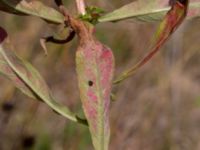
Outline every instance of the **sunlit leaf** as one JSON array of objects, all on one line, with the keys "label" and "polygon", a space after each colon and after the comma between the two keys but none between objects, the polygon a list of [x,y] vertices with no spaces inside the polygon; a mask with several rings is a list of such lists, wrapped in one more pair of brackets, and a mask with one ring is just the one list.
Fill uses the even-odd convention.
[{"label": "sunlit leaf", "polygon": [[0,10],[10,13],[21,15],[31,15],[36,16],[53,23],[62,23],[64,22],[64,18],[63,15],[54,9],[45,5],[45,4],[39,1],[35,0],[33,0],[29,2],[25,0],[0,0]]},{"label": "sunlit leaf", "polygon": [[13,48],[11,44],[8,39],[6,31],[2,28],[0,26],[0,73],[10,80],[11,80],[13,84],[25,94],[35,99],[38,99],[44,102],[48,105],[54,110],[58,113],[67,118],[73,121],[77,122],[81,122],[84,120],[79,119],[65,106],[60,104],[54,100],[47,85],[44,80],[35,68],[29,63],[21,59],[14,53]]},{"label": "sunlit leaf", "polygon": [[[169,4],[169,0],[139,0],[135,1],[111,12],[99,18],[99,22],[117,21],[126,19],[131,18],[133,18],[144,21],[155,21],[162,20],[165,15],[170,8]],[[190,0],[190,2],[188,12],[188,18],[200,17],[200,0]]]},{"label": "sunlit leaf", "polygon": [[150,52],[148,52],[146,56],[143,58],[135,65],[131,68],[120,75],[114,83],[117,84],[123,81],[127,78],[135,73],[136,73],[136,71],[149,61],[160,49],[160,48],[175,31],[183,21],[185,18],[187,13],[188,5],[188,0],[183,0],[180,2],[177,0],[172,6],[170,10],[167,13],[163,20],[158,27],[157,32],[155,35],[154,40],[150,48]]}]

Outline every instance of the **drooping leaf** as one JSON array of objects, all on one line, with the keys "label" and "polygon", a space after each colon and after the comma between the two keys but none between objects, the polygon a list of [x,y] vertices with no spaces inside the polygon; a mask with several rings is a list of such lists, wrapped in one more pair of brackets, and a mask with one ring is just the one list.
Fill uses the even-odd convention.
[{"label": "drooping leaf", "polygon": [[[131,18],[133,18],[144,21],[157,21],[162,20],[166,13],[170,10],[169,1],[170,0],[136,0],[138,1],[131,2],[131,3],[121,7],[121,8],[115,10],[99,18],[99,22],[117,21],[126,19]],[[188,12],[188,18],[200,17],[200,0],[190,0]]]},{"label": "drooping leaf", "polygon": [[175,31],[183,21],[185,18],[187,13],[188,5],[188,0],[176,0],[174,4],[173,4],[171,8],[166,15],[163,20],[158,27],[157,32],[155,35],[155,39],[150,48],[150,52],[135,65],[131,68],[120,75],[114,83],[115,84],[117,84],[121,82],[127,78],[135,73],[140,68],[145,64],[158,52],[160,48]]},{"label": "drooping leaf", "polygon": [[67,118],[73,121],[78,122],[82,122],[84,121],[78,118],[77,118],[75,114],[70,111],[66,106],[60,104],[54,100],[47,85],[44,80],[35,68],[29,63],[21,59],[14,53],[13,48],[11,44],[8,39],[6,31],[2,28],[0,26],[0,73],[10,80],[13,84],[25,94],[35,99],[38,99],[44,102],[48,105],[54,110],[58,113]]},{"label": "drooping leaf", "polygon": [[37,0],[33,0],[29,2],[25,0],[0,0],[0,10],[10,13],[21,15],[31,15],[42,18],[43,19],[53,23],[62,23],[64,22],[64,18],[62,14],[54,9],[45,5],[45,4]]},{"label": "drooping leaf", "polygon": [[77,32],[79,39],[79,45],[76,54],[76,67],[78,77],[79,87],[82,104],[86,117],[88,121],[93,143],[95,150],[108,150],[109,140],[110,136],[109,117],[109,109],[111,89],[114,67],[114,58],[111,50],[107,47],[101,43],[92,35],[94,30],[92,25],[90,25],[79,20],[71,19],[71,23],[73,28]]}]

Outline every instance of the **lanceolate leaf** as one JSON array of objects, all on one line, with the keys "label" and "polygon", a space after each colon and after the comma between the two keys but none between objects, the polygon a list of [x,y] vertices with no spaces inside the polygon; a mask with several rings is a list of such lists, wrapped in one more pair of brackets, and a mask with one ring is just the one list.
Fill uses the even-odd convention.
[{"label": "lanceolate leaf", "polygon": [[[165,15],[170,8],[169,4],[169,0],[137,0],[133,2],[111,12],[99,18],[99,22],[117,21],[126,19],[131,18],[133,18],[144,21],[155,21],[162,20]],[[200,17],[200,0],[190,0],[188,12],[188,18]]]},{"label": "lanceolate leaf", "polygon": [[12,13],[22,15],[31,15],[36,16],[53,23],[63,23],[64,21],[64,19],[63,15],[54,9],[50,7],[47,6],[41,2],[36,0],[33,0],[29,2],[25,0],[0,0],[0,10],[10,13]]},{"label": "lanceolate leaf", "polygon": [[116,84],[121,82],[127,78],[128,77],[132,75],[140,68],[145,64],[158,52],[160,48],[169,38],[172,34],[179,26],[183,21],[186,16],[187,12],[188,4],[188,0],[176,0],[174,4],[173,4],[171,8],[166,15],[163,20],[160,24],[157,30],[157,32],[155,36],[155,40],[150,48],[150,52],[140,61],[135,65],[127,71],[124,72],[114,83]]},{"label": "lanceolate leaf", "polygon": [[84,120],[79,119],[66,107],[56,102],[52,96],[47,85],[41,76],[35,68],[29,63],[25,61],[24,61],[14,54],[16,53],[13,52],[13,48],[10,43],[5,30],[0,27],[0,73],[13,82],[17,88],[18,88],[25,94],[33,98],[38,99],[45,102],[48,105],[54,110],[58,113],[67,118],[73,121],[77,122],[81,122]]},{"label": "lanceolate leaf", "polygon": [[76,59],[78,79],[81,98],[84,111],[88,121],[93,143],[95,150],[108,150],[109,140],[110,136],[109,117],[109,108],[111,89],[114,67],[114,58],[111,50],[94,38],[93,33],[93,26],[82,22],[78,20],[72,19],[71,22],[72,26],[78,34],[79,40],[79,45],[76,54]]}]

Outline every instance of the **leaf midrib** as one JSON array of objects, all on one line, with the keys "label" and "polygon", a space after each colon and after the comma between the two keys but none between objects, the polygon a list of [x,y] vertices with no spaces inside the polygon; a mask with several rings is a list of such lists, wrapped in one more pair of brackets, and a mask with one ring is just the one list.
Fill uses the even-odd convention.
[{"label": "leaf midrib", "polygon": [[99,64],[97,59],[97,55],[96,54],[95,61],[95,65],[96,65],[95,67],[97,79],[97,93],[99,102],[98,103],[98,122],[100,125],[98,129],[98,139],[99,137],[98,141],[99,139],[98,145],[99,143],[98,148],[98,150],[104,150],[104,146],[105,148],[104,143],[105,145],[104,140],[105,140],[104,137],[105,137],[104,132],[105,128],[104,130],[104,119],[105,121],[104,114],[104,102],[101,83],[100,77],[101,79],[100,72],[101,74],[100,70],[100,66],[97,64]]}]

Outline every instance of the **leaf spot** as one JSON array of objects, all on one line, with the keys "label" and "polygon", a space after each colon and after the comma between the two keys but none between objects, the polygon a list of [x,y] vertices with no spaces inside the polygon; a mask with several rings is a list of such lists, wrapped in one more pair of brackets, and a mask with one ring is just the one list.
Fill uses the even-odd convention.
[{"label": "leaf spot", "polygon": [[91,86],[93,86],[94,82],[93,84],[93,81],[89,80],[91,81],[88,81],[88,85]]}]

